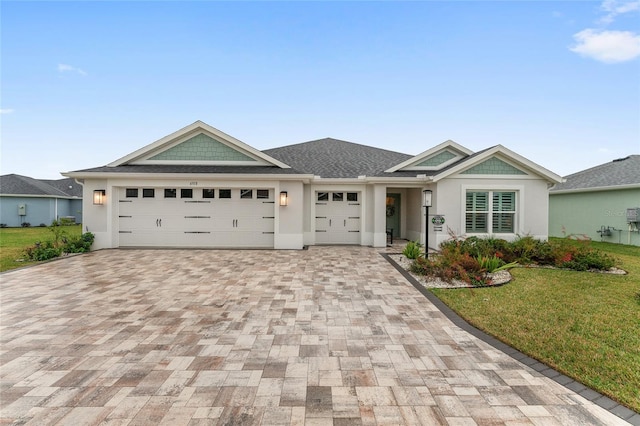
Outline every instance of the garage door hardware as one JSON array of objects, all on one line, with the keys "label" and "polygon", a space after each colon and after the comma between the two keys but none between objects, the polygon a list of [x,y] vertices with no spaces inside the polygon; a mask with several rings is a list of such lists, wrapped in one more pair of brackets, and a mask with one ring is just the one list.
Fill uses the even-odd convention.
[{"label": "garage door hardware", "polygon": [[120,215],[119,218],[132,218],[132,216]]},{"label": "garage door hardware", "polygon": [[131,200],[119,200],[120,203],[130,203],[134,201]]},{"label": "garage door hardware", "polygon": [[211,216],[184,216],[184,218],[193,218],[197,219],[204,218],[211,218]]},{"label": "garage door hardware", "polygon": [[187,200],[189,201],[185,201],[185,203],[211,203],[211,201],[192,200]]},{"label": "garage door hardware", "polygon": [[264,216],[261,218],[266,219],[275,219],[275,216]]},{"label": "garage door hardware", "polygon": [[212,232],[206,231],[184,231],[185,234],[209,234]]},{"label": "garage door hardware", "polygon": [[162,227],[162,219],[156,219],[156,226],[158,227]]}]

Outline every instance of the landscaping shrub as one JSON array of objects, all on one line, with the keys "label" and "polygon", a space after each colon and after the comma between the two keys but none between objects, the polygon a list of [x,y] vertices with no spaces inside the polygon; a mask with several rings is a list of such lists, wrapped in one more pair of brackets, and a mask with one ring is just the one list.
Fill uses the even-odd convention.
[{"label": "landscaping shrub", "polygon": [[23,227],[29,227],[32,225],[28,222],[24,222],[20,225]]},{"label": "landscaping shrub", "polygon": [[423,275],[434,276],[449,282],[453,280],[459,280],[474,285],[484,285],[488,283],[485,272],[487,271],[482,268],[478,261],[467,253],[463,253],[460,249],[459,245],[450,244],[437,255],[429,259],[421,257],[416,259],[410,268],[412,272]]},{"label": "landscaping shrub", "polygon": [[39,242],[32,246],[28,247],[25,251],[25,256],[27,260],[38,261],[42,261],[47,260],[58,257],[62,254],[62,248],[54,246],[53,242],[48,241],[43,243]]},{"label": "landscaping shrub", "polygon": [[411,267],[411,271],[418,274],[433,276],[449,281],[456,279],[475,285],[487,284],[488,280],[486,274],[514,267],[518,264],[530,264],[545,265],[582,271],[593,270],[608,270],[615,266],[617,260],[609,255],[589,246],[587,242],[576,242],[565,239],[561,240],[541,241],[529,236],[520,237],[512,242],[500,239],[471,237],[464,239],[455,237],[440,244],[440,253],[428,259],[416,258]]},{"label": "landscaping shrub", "polygon": [[421,256],[422,252],[422,244],[416,241],[410,241],[405,247],[403,250],[403,255],[409,259],[415,259]]},{"label": "landscaping shrub", "polygon": [[78,237],[72,238],[67,239],[67,240],[63,247],[63,251],[66,253],[81,253],[88,252],[95,238],[94,234],[87,232]]}]

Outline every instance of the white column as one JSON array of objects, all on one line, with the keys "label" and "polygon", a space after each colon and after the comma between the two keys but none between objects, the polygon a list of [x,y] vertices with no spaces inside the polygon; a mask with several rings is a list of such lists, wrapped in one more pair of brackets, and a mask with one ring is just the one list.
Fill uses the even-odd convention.
[{"label": "white column", "polygon": [[386,185],[374,185],[374,196],[372,209],[374,209],[374,236],[373,247],[386,247],[387,238],[386,233]]}]

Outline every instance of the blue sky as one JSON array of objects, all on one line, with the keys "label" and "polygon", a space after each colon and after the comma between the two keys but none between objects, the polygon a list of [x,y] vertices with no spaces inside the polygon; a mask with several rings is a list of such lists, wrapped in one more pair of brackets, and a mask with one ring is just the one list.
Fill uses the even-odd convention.
[{"label": "blue sky", "polygon": [[583,1],[355,2],[19,2],[1,2],[1,171],[48,179],[62,178],[59,173],[107,164],[199,119],[260,150],[326,137],[336,138],[415,155],[450,138],[474,151],[500,144],[563,176],[640,151],[640,1],[610,0],[596,2]]}]

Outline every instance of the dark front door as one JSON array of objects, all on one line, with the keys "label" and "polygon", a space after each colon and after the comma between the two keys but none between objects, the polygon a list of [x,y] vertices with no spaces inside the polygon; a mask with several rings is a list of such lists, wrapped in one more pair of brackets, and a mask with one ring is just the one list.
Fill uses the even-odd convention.
[{"label": "dark front door", "polygon": [[396,238],[400,237],[400,206],[401,194],[387,194],[386,199],[386,225],[387,231],[393,230],[393,237]]}]

